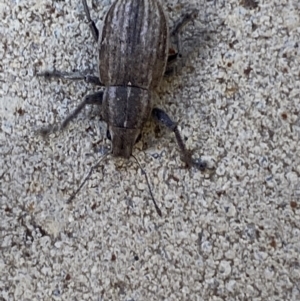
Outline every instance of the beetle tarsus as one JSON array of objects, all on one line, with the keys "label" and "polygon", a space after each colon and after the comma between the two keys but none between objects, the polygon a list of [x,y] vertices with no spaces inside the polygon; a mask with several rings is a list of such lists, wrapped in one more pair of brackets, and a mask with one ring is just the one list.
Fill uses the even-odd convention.
[{"label": "beetle tarsus", "polygon": [[37,133],[42,136],[45,137],[51,134],[52,133],[56,132],[60,130],[60,126],[55,125],[53,126],[48,126],[40,128],[37,131]]},{"label": "beetle tarsus", "polygon": [[167,113],[162,110],[158,108],[154,108],[152,111],[152,115],[153,119],[163,125],[169,129],[174,132],[176,139],[178,145],[181,152],[181,158],[184,163],[186,163],[187,167],[194,167],[202,171],[206,169],[206,162],[199,160],[194,160],[192,157],[192,152],[186,149],[185,143],[184,142],[178,129],[177,125],[167,114]]}]

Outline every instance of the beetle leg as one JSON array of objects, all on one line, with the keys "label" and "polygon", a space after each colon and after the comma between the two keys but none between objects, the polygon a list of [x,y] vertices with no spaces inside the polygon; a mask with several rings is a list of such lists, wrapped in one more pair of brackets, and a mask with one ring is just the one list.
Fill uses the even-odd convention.
[{"label": "beetle leg", "polygon": [[40,77],[53,78],[58,78],[70,80],[83,80],[87,83],[90,83],[99,86],[105,86],[100,82],[99,77],[92,75],[87,74],[87,75],[84,74],[80,72],[66,73],[68,72],[62,72],[55,70],[53,71],[47,71],[40,73],[39,73],[36,75]]},{"label": "beetle leg", "polygon": [[207,166],[206,162],[200,160],[194,160],[192,157],[191,151],[187,150],[179,131],[176,123],[162,110],[158,108],[154,108],[152,111],[152,116],[154,120],[165,126],[174,132],[177,142],[178,145],[182,154],[182,160],[186,163],[188,167],[195,167],[200,170],[205,170]]},{"label": "beetle leg", "polygon": [[173,41],[177,48],[177,52],[180,56],[181,51],[181,47],[180,34],[182,30],[188,23],[192,21],[196,18],[198,14],[198,9],[197,11],[196,9],[191,12],[186,14],[180,19],[176,22],[173,28],[170,32],[170,37],[171,41]]},{"label": "beetle leg", "polygon": [[83,110],[86,105],[102,105],[103,93],[103,91],[97,91],[97,92],[90,94],[86,95],[83,100],[71,114],[65,118],[66,119],[62,122],[61,129],[64,129],[69,123],[71,121]]},{"label": "beetle leg", "polygon": [[199,10],[193,10],[193,11],[185,15],[175,23],[174,27],[170,31],[170,36],[171,44],[173,44],[176,48],[177,49],[170,48],[169,51],[168,59],[165,74],[166,76],[171,75],[174,71],[173,63],[176,62],[177,58],[181,56],[181,49],[182,51],[181,43],[180,34],[182,30],[188,23],[192,21],[197,17],[198,11]]},{"label": "beetle leg", "polygon": [[164,74],[165,77],[167,77],[174,74],[174,73],[176,69],[174,68],[174,64],[176,61],[178,56],[178,52],[174,52],[172,48],[171,50],[170,48],[169,53],[166,68]]},{"label": "beetle leg", "polygon": [[38,130],[38,131],[41,135],[45,136],[56,131],[65,129],[68,124],[83,110],[86,105],[102,105],[103,93],[103,91],[98,91],[94,93],[86,95],[83,100],[72,113],[68,116],[66,118],[62,123],[60,127],[56,125],[52,126],[44,127]]},{"label": "beetle leg", "polygon": [[195,19],[198,15],[198,11],[196,8],[189,13],[185,14],[182,18],[177,21],[170,33],[171,33],[171,37],[172,36],[178,35],[181,31],[187,24]]},{"label": "beetle leg", "polygon": [[93,36],[95,41],[98,42],[99,36],[99,31],[96,26],[94,21],[91,18],[88,6],[86,0],[82,0],[84,8],[85,13],[88,20],[88,23]]}]

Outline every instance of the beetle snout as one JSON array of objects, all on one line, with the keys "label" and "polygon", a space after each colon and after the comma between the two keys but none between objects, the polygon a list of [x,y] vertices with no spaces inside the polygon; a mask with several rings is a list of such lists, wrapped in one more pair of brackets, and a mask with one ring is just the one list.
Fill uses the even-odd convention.
[{"label": "beetle snout", "polygon": [[112,140],[112,153],[114,157],[122,157],[128,159],[132,154],[133,147],[140,133],[140,129],[134,129],[120,128],[112,127],[111,129],[110,127],[110,132]]},{"label": "beetle snout", "polygon": [[128,141],[124,141],[123,138],[125,137],[119,137],[117,140],[112,142],[112,153],[114,157],[122,157],[127,159],[131,156],[133,147],[130,142],[129,144]]}]

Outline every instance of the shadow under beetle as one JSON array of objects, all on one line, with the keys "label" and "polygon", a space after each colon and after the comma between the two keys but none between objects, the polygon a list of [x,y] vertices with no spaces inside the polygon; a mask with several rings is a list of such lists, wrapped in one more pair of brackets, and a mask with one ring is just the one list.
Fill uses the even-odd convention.
[{"label": "shadow under beetle", "polygon": [[100,91],[86,95],[77,108],[62,122],[61,126],[50,126],[39,130],[41,134],[46,135],[54,131],[64,129],[82,110],[87,104],[100,105],[103,119],[108,125],[108,136],[111,140],[112,146],[112,156],[127,158],[132,157],[132,148],[138,139],[145,124],[150,116],[157,122],[165,126],[174,132],[181,154],[181,158],[189,168],[193,166],[203,171],[206,167],[206,162],[193,159],[191,151],[187,150],[175,122],[162,110],[158,108],[153,108],[152,99],[153,92],[158,86],[169,67],[176,58],[179,51],[169,56],[169,45],[170,37],[176,41],[179,49],[179,34],[185,24],[194,18],[195,12],[187,15],[174,26],[170,33],[166,16],[159,0],[118,0],[114,1],[105,17],[101,35],[90,15],[86,0],[82,0],[87,20],[93,36],[99,47],[99,77],[91,75],[84,75],[80,73],[68,73],[56,71],[39,73],[38,76],[53,77],[75,80],[84,80],[89,83],[104,87],[104,91]]}]

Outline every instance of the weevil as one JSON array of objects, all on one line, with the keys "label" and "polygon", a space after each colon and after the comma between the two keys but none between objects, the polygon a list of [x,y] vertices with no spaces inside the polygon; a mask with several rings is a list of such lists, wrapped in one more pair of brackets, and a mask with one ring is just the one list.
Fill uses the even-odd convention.
[{"label": "weevil", "polygon": [[187,15],[172,28],[170,33],[166,15],[159,0],[117,0],[113,2],[106,15],[101,33],[100,34],[91,16],[86,0],[82,0],[85,13],[92,35],[99,48],[99,76],[60,72],[56,71],[39,73],[38,76],[53,77],[75,80],[84,80],[89,83],[104,87],[105,90],[86,95],[83,100],[74,111],[62,122],[61,126],[51,126],[41,129],[40,133],[44,135],[59,129],[64,129],[82,110],[85,106],[91,104],[101,106],[101,116],[108,126],[107,135],[111,142],[112,156],[128,158],[132,155],[133,146],[137,141],[146,122],[150,116],[157,122],[174,132],[181,154],[181,158],[188,167],[195,167],[201,170],[206,169],[206,162],[192,159],[192,153],[186,147],[180,134],[176,123],[162,110],[153,106],[153,93],[159,85],[170,64],[177,58],[178,51],[169,55],[170,37],[174,38],[178,45],[180,31],[186,23],[193,19],[195,12]]}]

